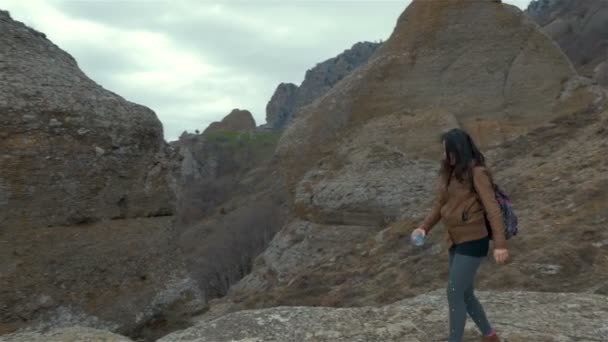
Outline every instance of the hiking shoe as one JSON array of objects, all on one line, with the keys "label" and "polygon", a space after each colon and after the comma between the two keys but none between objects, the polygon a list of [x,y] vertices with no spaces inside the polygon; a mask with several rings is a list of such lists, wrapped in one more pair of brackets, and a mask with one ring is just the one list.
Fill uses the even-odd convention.
[{"label": "hiking shoe", "polygon": [[486,336],[482,337],[482,342],[500,342],[500,341],[499,337],[495,334],[491,336]]}]

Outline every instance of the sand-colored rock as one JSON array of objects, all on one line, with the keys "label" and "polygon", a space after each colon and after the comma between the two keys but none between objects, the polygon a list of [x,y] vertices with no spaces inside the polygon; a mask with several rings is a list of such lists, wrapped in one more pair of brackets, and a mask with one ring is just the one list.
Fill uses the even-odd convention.
[{"label": "sand-colored rock", "polygon": [[255,120],[250,112],[246,110],[234,109],[225,117],[219,122],[214,122],[209,125],[202,134],[210,134],[216,132],[250,132],[256,129],[256,125]]},{"label": "sand-colored rock", "polygon": [[525,12],[542,27],[542,31],[556,41],[573,63],[581,75],[595,78],[601,85],[608,86],[608,80],[594,72],[598,66],[608,60],[608,44],[605,43],[608,38],[608,2],[601,0],[536,0],[531,2]]},{"label": "sand-colored rock", "polygon": [[[371,120],[377,120],[390,115],[418,115],[427,122],[424,128],[413,132],[416,138],[425,139],[438,136],[440,127],[436,117],[427,113],[444,112],[451,116],[453,124],[469,129],[477,136],[478,127],[484,127],[485,134],[478,139],[485,147],[527,131],[560,115],[585,108],[595,97],[585,87],[566,93],[568,86],[577,76],[571,64],[558,47],[540,31],[535,23],[515,7],[491,1],[418,1],[413,2],[401,16],[392,35],[367,63],[346,77],[325,96],[301,111],[282,137],[277,151],[284,159],[291,188],[323,155],[330,155],[351,136],[352,132]],[[400,146],[406,152],[423,157],[431,156],[417,151],[417,146]]]}]

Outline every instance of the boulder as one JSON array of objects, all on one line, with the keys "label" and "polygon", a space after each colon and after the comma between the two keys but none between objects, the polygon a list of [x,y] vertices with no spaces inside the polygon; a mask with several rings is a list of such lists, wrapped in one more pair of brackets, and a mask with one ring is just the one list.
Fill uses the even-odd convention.
[{"label": "boulder", "polygon": [[219,122],[214,122],[209,125],[202,134],[210,134],[216,132],[250,132],[255,130],[256,126],[255,120],[250,112],[246,110],[234,109],[225,117]]},{"label": "boulder", "polygon": [[7,12],[0,11],[0,126],[0,204],[0,226],[50,226],[90,222],[95,220],[172,215],[175,210],[175,195],[172,187],[170,154],[164,141],[161,122],[150,109],[130,102],[98,85],[82,72],[73,58],[51,42],[42,34],[12,19]]}]

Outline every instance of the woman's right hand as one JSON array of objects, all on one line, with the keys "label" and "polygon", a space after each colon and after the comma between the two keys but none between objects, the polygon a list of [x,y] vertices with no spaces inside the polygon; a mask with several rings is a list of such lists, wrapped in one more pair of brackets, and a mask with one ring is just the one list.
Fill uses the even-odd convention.
[{"label": "woman's right hand", "polygon": [[501,249],[494,249],[494,256],[497,264],[504,264],[509,257],[509,254],[507,249],[505,248]]},{"label": "woman's right hand", "polygon": [[419,233],[422,234],[423,237],[426,237],[426,231],[422,228],[419,227],[419,228],[414,229],[414,230],[411,235],[413,236],[415,233]]}]

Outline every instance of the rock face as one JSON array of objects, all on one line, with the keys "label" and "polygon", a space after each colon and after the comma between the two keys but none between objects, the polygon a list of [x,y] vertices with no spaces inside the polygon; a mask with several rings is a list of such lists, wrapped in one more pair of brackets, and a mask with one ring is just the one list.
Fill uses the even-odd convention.
[{"label": "rock face", "polygon": [[[205,322],[186,330],[174,333],[163,338],[158,342],[174,342],[283,341],[288,342],[311,341],[338,341],[395,342],[400,341],[423,342],[444,340],[447,333],[447,305],[444,292],[439,291],[378,308],[372,307],[337,309],[318,307],[281,307],[258,311],[244,311],[229,315],[210,322]],[[607,297],[582,294],[539,293],[529,292],[484,292],[478,294],[485,307],[491,320],[505,340],[512,342],[545,341],[605,341],[608,337],[608,323],[605,318],[608,313]],[[469,319],[465,341],[479,341],[479,334]]]},{"label": "rock face", "polygon": [[253,272],[232,288],[227,297],[212,303],[209,318],[230,311],[281,305],[350,306],[385,304],[445,286],[447,253],[443,229],[436,228],[424,248],[415,249],[399,236],[417,225],[428,210],[436,179],[441,150],[439,135],[445,129],[459,126],[469,130],[487,153],[497,181],[512,195],[521,219],[523,233],[512,242],[513,263],[497,269],[491,261],[484,264],[480,273],[480,286],[500,290],[588,291],[604,295],[608,281],[601,271],[607,265],[606,234],[606,190],[590,192],[586,189],[605,189],[607,162],[601,149],[608,145],[605,129],[608,114],[599,111],[606,94],[577,76],[569,61],[549,38],[517,8],[494,1],[414,1],[401,17],[393,34],[369,62],[349,75],[316,102],[300,111],[281,137],[277,150],[293,202],[290,222],[275,236],[268,249],[255,262]]},{"label": "rock face", "polygon": [[[404,341],[417,342],[440,341],[447,334],[447,305],[443,291],[430,293],[382,307],[367,307],[344,309],[320,307],[279,307],[265,310],[237,312],[210,322],[202,322],[191,328],[173,333],[157,341],[161,342],[220,342],[243,341],[253,342],[276,341],[292,342],[309,341],[342,341],[391,342]],[[479,292],[478,296],[485,306],[490,318],[502,337],[511,342],[544,341],[548,342],[567,341],[603,341],[608,339],[608,326],[605,317],[608,312],[606,297],[586,294],[521,292]],[[0,337],[0,342],[74,342],[78,341],[105,342],[126,342],[131,340],[98,330],[73,327],[42,333],[21,333]],[[474,325],[468,320],[464,342],[479,341],[479,335]]]},{"label": "rock face", "polygon": [[267,125],[273,130],[282,130],[292,118],[295,111],[295,105],[298,94],[298,86],[291,83],[280,83],[266,107],[266,115]]},{"label": "rock face", "polygon": [[170,184],[167,153],[160,122],[152,111],[145,107],[131,103],[99,86],[80,71],[75,60],[45,38],[44,34],[35,31],[18,22],[12,20],[7,12],[0,11],[0,20],[0,147],[2,153],[0,167],[0,226],[47,226],[87,222],[104,219],[169,215],[174,212],[175,200]]},{"label": "rock face", "polygon": [[210,124],[203,134],[207,134],[215,132],[221,132],[225,131],[232,132],[249,132],[255,130],[256,126],[255,120],[250,112],[246,110],[234,109],[231,113],[226,116],[221,122],[214,122]]},{"label": "rock face", "polygon": [[176,203],[173,154],[164,141],[161,123],[150,109],[131,103],[99,86],[80,71],[74,59],[37,32],[12,19],[7,12],[0,11],[0,172],[0,318],[0,334],[27,327],[56,327],[76,324],[107,329],[137,336],[154,335],[157,328],[166,329],[176,320],[204,307],[203,296],[188,274],[174,239],[173,218]]},{"label": "rock face", "polygon": [[597,69],[599,65],[608,61],[608,2],[601,0],[537,0],[531,2],[526,12],[531,17],[541,26],[543,31],[557,42],[574,64],[582,75],[590,77],[594,76],[601,85],[608,85],[605,67]]},{"label": "rock face", "polygon": [[313,68],[307,71],[303,82],[299,87],[290,83],[281,83],[278,87],[267,106],[266,110],[267,116],[266,115],[267,124],[274,130],[283,130],[291,120],[295,113],[301,108],[310,104],[328,92],[332,87],[358,67],[366,63],[378,48],[381,44],[368,42],[360,42],[336,57],[330,59],[318,64]]},{"label": "rock face", "polygon": [[144,338],[156,337],[183,326],[191,315],[205,308],[204,295],[186,270],[186,266],[176,243],[172,218],[146,218],[108,221],[85,225],[57,227],[50,229],[3,229],[0,233],[1,246],[0,251],[0,327],[4,333],[27,327],[34,328],[53,328],[78,325],[107,330]]}]

